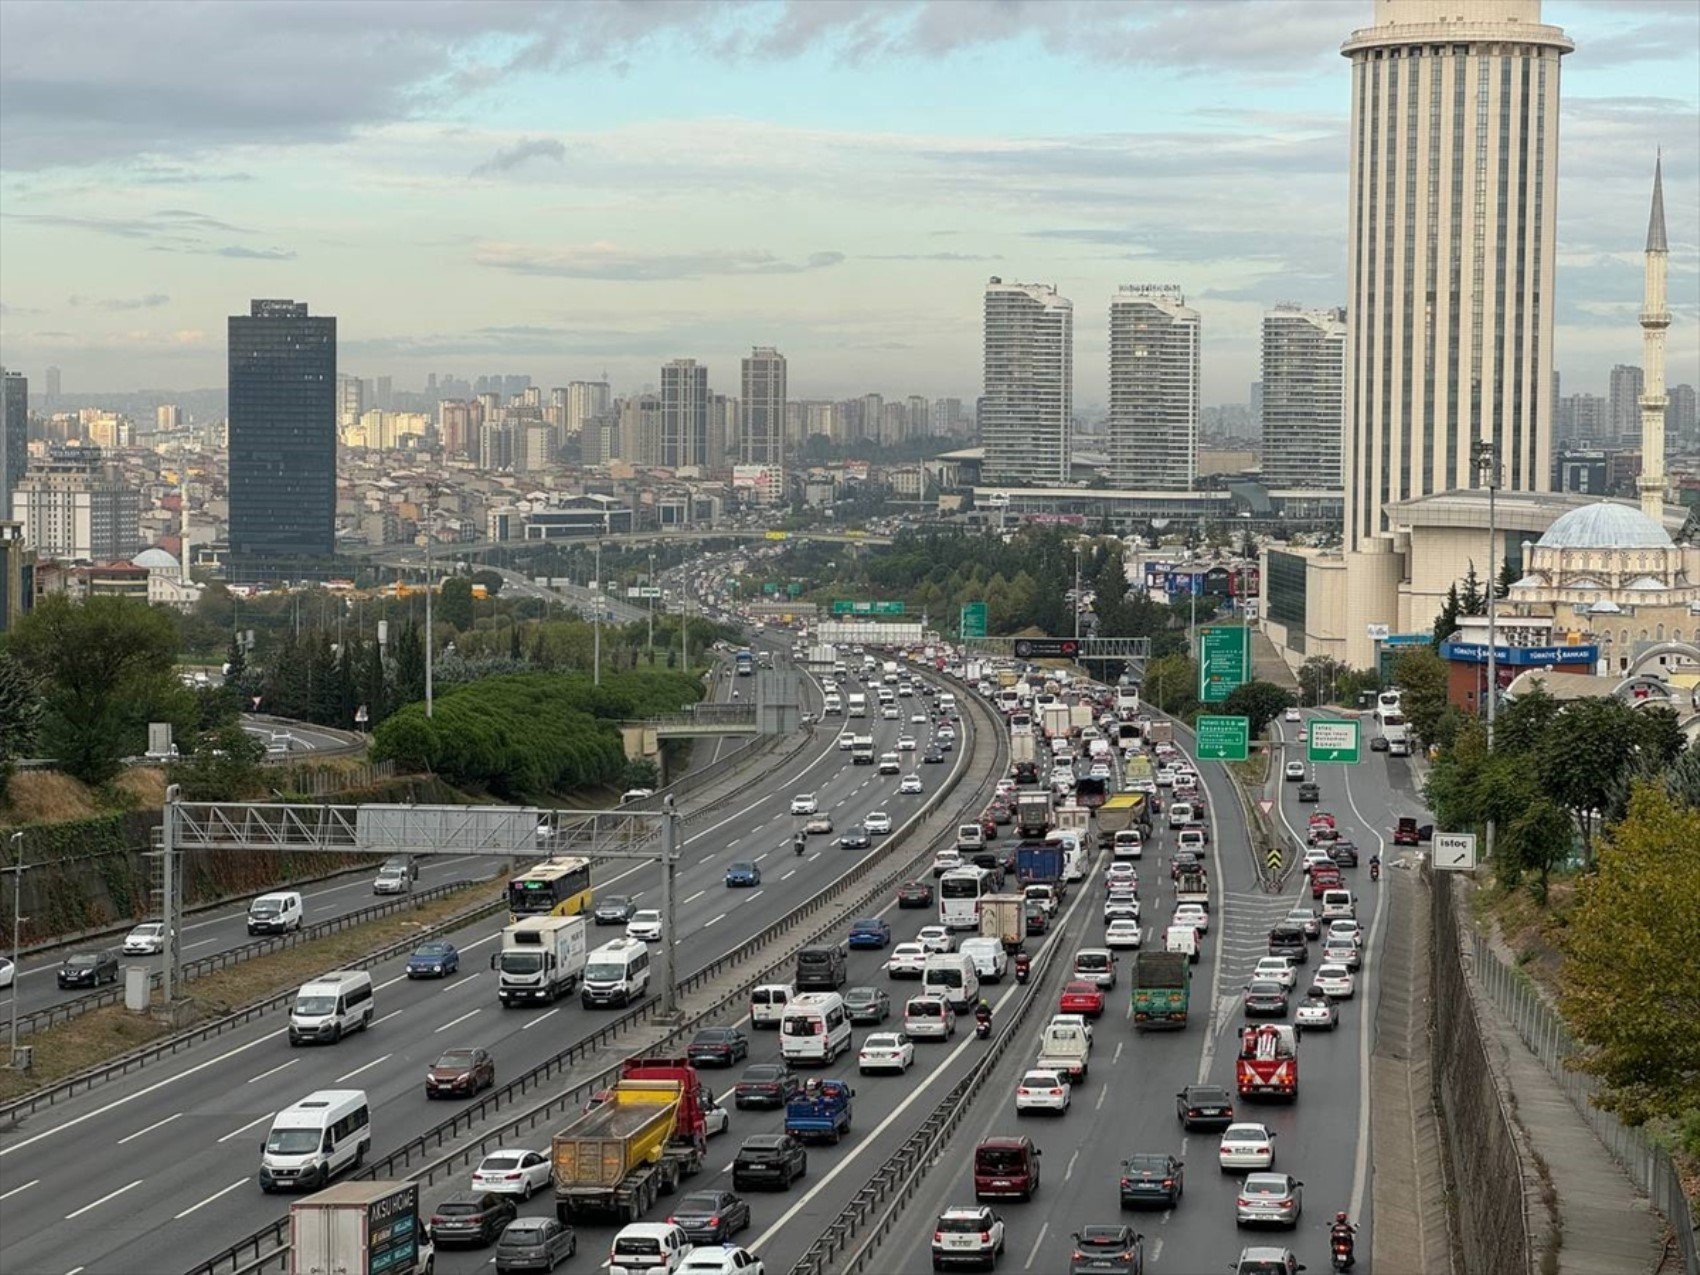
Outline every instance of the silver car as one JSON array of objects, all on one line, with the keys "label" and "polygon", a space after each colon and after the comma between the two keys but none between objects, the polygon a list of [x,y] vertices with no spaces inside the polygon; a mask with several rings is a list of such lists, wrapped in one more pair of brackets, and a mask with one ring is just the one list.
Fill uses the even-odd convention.
[{"label": "silver car", "polygon": [[1236,1221],[1238,1225],[1275,1225],[1295,1229],[1302,1212],[1302,1182],[1287,1174],[1260,1172],[1249,1174],[1241,1184],[1236,1201]]}]

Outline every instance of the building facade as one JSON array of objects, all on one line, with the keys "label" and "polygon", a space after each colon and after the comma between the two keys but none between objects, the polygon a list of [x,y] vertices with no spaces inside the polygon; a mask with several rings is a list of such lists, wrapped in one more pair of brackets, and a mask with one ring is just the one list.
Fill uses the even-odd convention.
[{"label": "building facade", "polygon": [[46,459],[30,467],[12,495],[11,518],[21,525],[24,542],[42,558],[103,562],[128,559],[140,551],[141,492],[125,484],[113,468],[104,463],[100,449],[91,447],[54,448]]},{"label": "building facade", "polygon": [[12,493],[25,474],[28,460],[28,380],[21,374],[0,368],[0,511],[10,510]]},{"label": "building facade", "polygon": [[1127,285],[1119,288],[1111,302],[1109,325],[1109,475],[1118,486],[1190,491],[1197,480],[1197,447],[1200,404],[1201,324],[1199,313],[1186,305],[1183,291],[1171,285]]},{"label": "building facade", "polygon": [[986,455],[984,471],[988,481],[1036,485],[1058,484],[1069,480],[1072,439],[1073,338],[1071,301],[1058,295],[1055,285],[1007,283],[993,276],[984,293],[983,391],[979,419]]},{"label": "building facade", "polygon": [[779,467],[784,465],[787,410],[787,364],[784,356],[772,347],[754,347],[750,355],[741,361],[742,419],[738,437],[737,453],[739,464]]},{"label": "building facade", "polygon": [[1261,427],[1263,444],[1262,473],[1265,484],[1274,487],[1340,488],[1344,397],[1345,313],[1341,310],[1306,310],[1284,304],[1265,314],[1262,323]]},{"label": "building facade", "polygon": [[1641,438],[1641,412],[1640,401],[1644,386],[1644,372],[1641,366],[1617,364],[1613,366],[1609,375],[1607,428],[1612,443],[1630,443]]},{"label": "building facade", "polygon": [[326,558],[334,552],[337,465],[336,318],[309,315],[307,304],[288,300],[254,300],[248,315],[228,319],[230,550],[233,559]]},{"label": "building facade", "polygon": [[668,468],[703,467],[709,463],[709,408],[708,369],[693,358],[671,360],[661,368],[661,408],[659,465]]}]

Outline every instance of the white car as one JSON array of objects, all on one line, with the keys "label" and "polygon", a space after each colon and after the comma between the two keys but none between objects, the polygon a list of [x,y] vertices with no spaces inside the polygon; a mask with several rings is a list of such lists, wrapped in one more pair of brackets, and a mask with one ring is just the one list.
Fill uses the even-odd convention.
[{"label": "white car", "polygon": [[879,1032],[866,1035],[858,1057],[858,1070],[864,1074],[879,1071],[889,1071],[906,1072],[915,1060],[915,1045],[906,1035],[896,1032]]},{"label": "white car", "polygon": [[1250,977],[1254,980],[1268,980],[1277,982],[1290,991],[1295,987],[1297,979],[1296,967],[1291,958],[1284,956],[1270,956],[1259,959]]},{"label": "white car", "polygon": [[931,875],[936,879],[942,877],[945,873],[962,868],[965,862],[960,852],[955,849],[947,849],[937,852],[931,866]]},{"label": "white car", "polygon": [[910,720],[912,724],[924,724],[929,720],[925,712],[916,712],[911,715]]},{"label": "white car", "polygon": [[1136,918],[1118,917],[1109,921],[1106,927],[1104,941],[1106,946],[1112,949],[1139,948],[1141,941],[1141,925]]},{"label": "white car", "polygon": [[1219,1149],[1219,1165],[1223,1172],[1269,1170],[1274,1162],[1273,1137],[1277,1136],[1263,1125],[1255,1123],[1234,1123],[1222,1133]]},{"label": "white car", "polygon": [[1089,1041],[1093,1034],[1093,1027],[1084,1015],[1058,1013],[1049,1020],[1048,1027],[1068,1026],[1081,1030]]},{"label": "white car", "polygon": [[863,821],[863,826],[868,833],[881,835],[890,834],[892,827],[891,816],[886,811],[870,811]]},{"label": "white car", "polygon": [[900,795],[918,795],[924,792],[922,781],[919,775],[913,773],[903,777],[899,785],[898,791]]},{"label": "white car", "polygon": [[1158,787],[1162,788],[1173,787],[1175,773],[1172,768],[1165,766],[1157,769],[1155,780]]},{"label": "white car", "polygon": [[998,780],[995,786],[995,791],[997,795],[1008,795],[1014,792],[1016,788],[1015,782],[1009,778],[1003,778]]},{"label": "white car", "polygon": [[1111,776],[1110,768],[1107,763],[1101,761],[1092,763],[1089,772],[1089,778],[1108,781]]},{"label": "white car", "polygon": [[1329,851],[1318,847],[1305,849],[1302,870],[1307,876],[1316,865],[1333,865],[1334,861]]},{"label": "white car", "polygon": [[1336,1000],[1353,998],[1355,991],[1355,979],[1351,971],[1343,964],[1325,963],[1316,970],[1312,978],[1312,987],[1327,996]]},{"label": "white car", "polygon": [[849,732],[845,732],[840,735],[837,740],[837,746],[840,751],[848,751],[853,748],[854,740],[853,734]]},{"label": "white car", "polygon": [[533,1193],[550,1185],[552,1165],[550,1152],[519,1149],[500,1149],[487,1154],[473,1173],[470,1184],[472,1190],[500,1194],[516,1195],[523,1199],[529,1199]]},{"label": "white car", "polygon": [[1326,943],[1336,939],[1351,939],[1355,945],[1361,947],[1364,937],[1363,929],[1355,918],[1338,918],[1330,921],[1328,929],[1323,937]]},{"label": "white car", "polygon": [[1116,919],[1128,919],[1139,921],[1141,914],[1140,900],[1130,892],[1116,890],[1106,899],[1103,909],[1103,920],[1107,923]]},{"label": "white car", "polygon": [[1002,1219],[986,1205],[948,1207],[935,1222],[932,1243],[933,1268],[939,1270],[958,1262],[970,1263],[992,1270],[1005,1247],[1005,1225]]},{"label": "white car", "polygon": [[791,800],[790,814],[804,816],[817,814],[818,807],[816,795],[810,793],[795,795]]},{"label": "white car", "polygon": [[928,925],[921,928],[917,934],[917,941],[928,953],[945,954],[955,951],[956,937],[944,925]]},{"label": "white car", "polygon": [[15,981],[16,972],[15,965],[9,957],[0,957],[0,988],[7,988],[12,987]]},{"label": "white car", "polygon": [[1209,914],[1203,905],[1193,903],[1178,905],[1174,912],[1172,925],[1189,925],[1201,934],[1207,933],[1209,928]]},{"label": "white car", "polygon": [[1015,1107],[1018,1115],[1031,1110],[1046,1110],[1066,1114],[1071,1104],[1072,1087],[1066,1075],[1053,1070],[1033,1070],[1026,1073],[1017,1085],[1015,1096]]},{"label": "white car", "polygon": [[1105,879],[1107,893],[1112,893],[1119,889],[1138,891],[1138,870],[1134,864],[1125,862],[1113,862],[1107,867]]},{"label": "white car", "polygon": [[1302,715],[1297,707],[1290,707],[1285,710],[1283,717],[1283,721],[1296,723],[1302,721]]},{"label": "white car", "polygon": [[675,1275],[766,1275],[764,1264],[760,1258],[740,1246],[709,1247],[701,1246],[692,1249],[675,1269]]},{"label": "white car", "polygon": [[1344,965],[1350,972],[1360,968],[1362,961],[1361,950],[1356,942],[1347,937],[1324,940],[1321,956],[1322,962]]},{"label": "white car", "polygon": [[894,946],[886,963],[887,972],[891,978],[921,978],[929,951],[920,942],[902,942]]},{"label": "white car", "polygon": [[1303,781],[1306,776],[1306,770],[1305,763],[1301,761],[1292,761],[1285,764],[1284,772],[1286,781],[1293,782]]},{"label": "white car", "polygon": [[124,955],[145,955],[162,953],[165,946],[166,932],[163,923],[150,923],[140,924],[132,930],[123,942],[122,951]]},{"label": "white car", "polygon": [[916,748],[916,741],[914,737],[906,734],[899,736],[896,742],[896,748],[900,751],[914,751]]},{"label": "white car", "polygon": [[635,912],[627,924],[626,934],[629,939],[636,939],[648,942],[660,942],[663,932],[663,918],[660,910],[644,909]]},{"label": "white car", "polygon": [[900,715],[899,711],[894,704],[888,704],[882,707],[881,714],[882,720],[900,720]]},{"label": "white car", "polygon": [[1309,996],[1298,1004],[1294,1013],[1294,1020],[1298,1027],[1316,1030],[1333,1030],[1338,1024],[1338,1010],[1333,1000],[1325,995]]}]

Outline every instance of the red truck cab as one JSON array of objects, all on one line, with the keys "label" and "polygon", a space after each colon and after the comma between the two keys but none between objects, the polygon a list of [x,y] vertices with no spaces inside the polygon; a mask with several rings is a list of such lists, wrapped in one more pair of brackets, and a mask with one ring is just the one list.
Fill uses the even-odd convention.
[{"label": "red truck cab", "polygon": [[1266,1023],[1255,1027],[1248,1026],[1241,1032],[1239,1056],[1236,1061],[1237,1088],[1240,1098],[1257,1097],[1296,1098],[1299,1080],[1297,1034],[1291,1025]]}]

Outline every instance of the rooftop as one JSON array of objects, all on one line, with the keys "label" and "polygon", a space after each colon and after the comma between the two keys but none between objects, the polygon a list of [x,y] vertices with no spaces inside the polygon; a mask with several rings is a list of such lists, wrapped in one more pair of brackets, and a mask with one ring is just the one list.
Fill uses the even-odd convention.
[{"label": "rooftop", "polygon": [[1542,548],[1590,548],[1613,549],[1640,548],[1670,548],[1671,536],[1664,528],[1637,508],[1612,502],[1597,502],[1567,512],[1555,520],[1538,542]]}]

